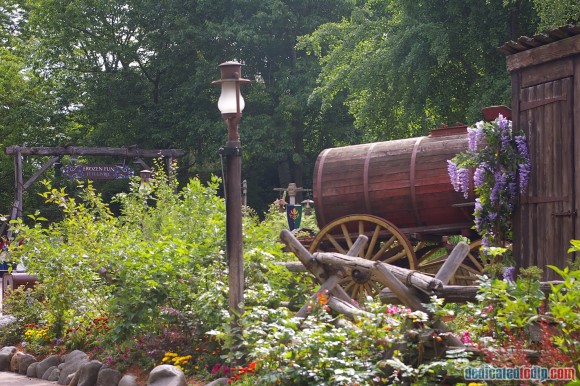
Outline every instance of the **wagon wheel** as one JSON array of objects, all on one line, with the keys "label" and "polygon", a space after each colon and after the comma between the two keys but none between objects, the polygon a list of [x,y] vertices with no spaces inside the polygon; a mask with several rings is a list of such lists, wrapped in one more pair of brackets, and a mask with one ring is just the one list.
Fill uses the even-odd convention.
[{"label": "wagon wheel", "polygon": [[[452,285],[474,285],[478,278],[477,276],[482,275],[484,268],[482,262],[480,247],[481,247],[481,239],[470,243],[470,248],[468,254],[463,262],[459,267],[449,283]],[[422,251],[421,256],[418,261],[418,265],[417,270],[434,276],[438,271],[448,257],[447,246],[442,244],[431,246],[419,246],[416,248]],[[441,250],[441,248],[445,248],[445,253],[437,258],[431,258],[434,254]]]},{"label": "wagon wheel", "polygon": [[[397,265],[406,268],[413,269],[417,266],[416,259],[412,245],[405,235],[395,226],[390,222],[375,216],[367,215],[351,215],[334,220],[322,229],[314,239],[309,249],[311,253],[318,252],[335,252],[346,254],[356,240],[359,235],[364,234],[370,239],[364,249],[359,253],[359,257],[369,260]],[[384,286],[370,272],[348,269],[340,284],[351,297],[361,303],[369,296],[375,297]]]}]

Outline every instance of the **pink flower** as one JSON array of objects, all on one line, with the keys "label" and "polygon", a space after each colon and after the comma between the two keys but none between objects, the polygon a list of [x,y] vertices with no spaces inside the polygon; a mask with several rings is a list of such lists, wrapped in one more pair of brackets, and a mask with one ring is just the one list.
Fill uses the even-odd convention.
[{"label": "pink flower", "polygon": [[473,342],[470,336],[470,332],[468,331],[463,331],[462,330],[460,339],[462,343],[467,344],[473,343]]}]

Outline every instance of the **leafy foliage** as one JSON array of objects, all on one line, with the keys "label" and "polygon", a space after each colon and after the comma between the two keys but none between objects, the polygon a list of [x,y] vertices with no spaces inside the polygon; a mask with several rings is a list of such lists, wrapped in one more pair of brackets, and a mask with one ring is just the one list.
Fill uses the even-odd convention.
[{"label": "leafy foliage", "polygon": [[414,1],[366,1],[341,22],[323,24],[314,33],[300,39],[299,47],[320,58],[322,68],[318,85],[310,98],[322,98],[324,108],[342,100],[336,96],[347,95],[345,102],[355,119],[355,126],[363,130],[366,140],[402,138],[418,134],[441,124],[480,120],[480,108],[494,104],[507,104],[509,100],[509,78],[502,63],[505,59],[494,49],[513,35],[533,32],[533,11],[531,2],[523,1],[509,3],[498,1]]},{"label": "leafy foliage", "polygon": [[[114,216],[90,183],[83,188],[81,196],[74,198],[46,183],[47,191],[43,196],[50,202],[59,206],[64,213],[64,220],[45,226],[42,216],[34,216],[35,226],[18,225],[18,234],[25,242],[11,251],[15,259],[23,261],[30,272],[38,275],[44,300],[38,318],[54,337],[61,338],[67,347],[93,349],[97,354],[107,357],[112,353],[101,348],[121,346],[117,359],[122,361],[134,349],[144,355],[150,350],[153,360],[160,360],[162,354],[154,349],[144,350],[145,342],[162,342],[164,335],[176,337],[166,341],[185,355],[200,355],[193,352],[191,341],[205,342],[205,332],[222,324],[228,318],[223,312],[227,307],[227,266],[224,254],[225,212],[224,202],[216,193],[219,180],[215,178],[205,186],[195,178],[177,195],[175,178],[157,170],[150,185],[144,190],[134,179],[132,192],[120,195],[118,199],[122,206],[122,216]],[[301,294],[294,278],[283,267],[273,264],[282,257],[281,245],[276,243],[279,228],[262,222],[249,211],[244,219],[246,290],[246,304],[266,304],[274,307]],[[280,224],[280,216],[272,214],[272,219]],[[93,327],[100,324],[104,317],[106,322],[101,329]]]},{"label": "leafy foliage", "polygon": [[538,30],[540,31],[557,28],[566,24],[573,23],[578,23],[580,20],[580,5],[577,1],[571,0],[561,0],[557,1],[553,0],[534,0],[534,5],[538,13],[540,20]]}]

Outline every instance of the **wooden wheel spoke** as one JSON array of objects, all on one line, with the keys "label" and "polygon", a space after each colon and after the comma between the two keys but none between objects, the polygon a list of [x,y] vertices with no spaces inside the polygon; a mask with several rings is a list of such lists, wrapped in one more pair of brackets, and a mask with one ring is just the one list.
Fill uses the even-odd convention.
[{"label": "wooden wheel spoke", "polygon": [[341,228],[344,238],[346,241],[349,249],[352,247],[353,243],[352,239],[351,238],[347,227],[346,224],[341,224]]},{"label": "wooden wheel spoke", "polygon": [[460,268],[461,269],[470,273],[474,275],[479,275],[483,272],[480,270],[479,270],[476,268],[471,267],[467,265],[461,265]]},{"label": "wooden wheel spoke", "polygon": [[344,289],[346,292],[350,292],[350,291],[353,287],[357,285],[354,281],[350,280],[344,287]]},{"label": "wooden wheel spoke", "polygon": [[[366,294],[367,295],[373,297],[377,294],[373,293],[373,290],[368,282],[363,285],[364,291]],[[363,299],[363,301],[365,300],[367,299]]]},{"label": "wooden wheel spoke", "polygon": [[419,264],[420,264],[425,261],[427,261],[432,258],[432,256],[439,252],[439,249],[435,247],[425,247],[430,249],[428,250],[420,256],[419,260]]},{"label": "wooden wheel spoke", "polygon": [[474,255],[470,252],[467,257],[468,257],[471,262],[474,266],[480,273],[483,272],[484,267],[483,266],[480,262],[477,256],[478,255]]},{"label": "wooden wheel spoke", "polygon": [[339,253],[346,254],[346,252],[343,247],[339,244],[333,236],[329,234],[326,234],[325,236],[331,243],[334,247]]},{"label": "wooden wheel spoke", "polygon": [[376,252],[373,256],[371,260],[375,261],[380,260],[380,257],[392,246],[396,239],[397,238],[393,235],[389,240],[382,245],[378,252]]},{"label": "wooden wheel spoke", "polygon": [[352,288],[353,288],[352,292],[348,292],[350,295],[352,299],[358,300],[357,296],[360,290],[360,285],[353,282],[353,284],[354,284]]},{"label": "wooden wheel spoke", "polygon": [[384,263],[388,264],[392,264],[392,263],[402,259],[407,256],[407,251],[403,249],[403,250],[391,257],[383,261]]},{"label": "wooden wheel spoke", "polygon": [[360,220],[359,219],[358,226],[358,234],[360,235],[365,234],[365,230],[364,221]]},{"label": "wooden wheel spoke", "polygon": [[443,261],[439,260],[434,260],[420,265],[420,269],[423,270],[427,270],[430,268],[440,268],[443,263]]},{"label": "wooden wheel spoke", "polygon": [[374,231],[366,253],[364,257],[365,259],[370,260],[375,260],[372,258],[372,254],[374,250],[380,234],[380,232],[382,228],[381,226],[377,224]]}]

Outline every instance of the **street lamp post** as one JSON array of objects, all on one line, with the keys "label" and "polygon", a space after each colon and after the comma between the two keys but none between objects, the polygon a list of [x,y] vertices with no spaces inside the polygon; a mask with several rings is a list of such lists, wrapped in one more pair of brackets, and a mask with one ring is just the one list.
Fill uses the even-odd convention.
[{"label": "street lamp post", "polygon": [[226,168],[224,177],[226,206],[226,239],[229,276],[229,313],[235,317],[241,313],[243,301],[244,288],[242,217],[241,186],[241,158],[242,150],[238,130],[238,126],[244,106],[244,101],[240,92],[240,85],[250,83],[249,80],[241,78],[241,63],[230,61],[219,65],[222,79],[212,82],[221,86],[221,93],[218,103],[218,107],[227,126],[228,138],[226,145],[219,151],[226,159]]}]

